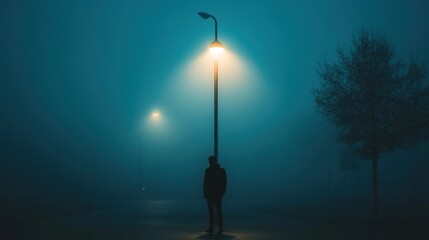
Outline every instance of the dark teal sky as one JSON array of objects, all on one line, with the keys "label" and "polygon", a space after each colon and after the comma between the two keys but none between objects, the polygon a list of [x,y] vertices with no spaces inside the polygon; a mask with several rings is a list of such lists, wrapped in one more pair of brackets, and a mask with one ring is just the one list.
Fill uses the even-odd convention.
[{"label": "dark teal sky", "polygon": [[[320,82],[316,72],[319,62],[335,60],[337,47],[349,47],[353,36],[361,28],[384,33],[400,56],[407,58],[413,56],[426,62],[429,58],[429,3],[424,0],[375,1],[371,0],[337,1],[229,1],[225,0],[163,1],[93,1],[89,0],[57,1],[30,1],[14,0],[0,2],[0,126],[2,182],[14,182],[3,186],[3,195],[20,197],[69,186],[71,192],[96,188],[100,191],[132,191],[138,181],[139,141],[143,152],[143,185],[162,193],[174,181],[182,184],[175,191],[190,188],[197,193],[200,185],[189,187],[190,183],[199,181],[212,147],[212,111],[211,66],[205,53],[213,37],[213,22],[201,19],[196,12],[205,11],[217,16],[219,24],[219,39],[225,46],[228,53],[220,57],[220,160],[232,174],[232,186],[250,192],[255,188],[306,195],[319,187],[320,182],[338,177],[338,147],[335,143],[334,130],[316,111],[310,91]],[[404,174],[404,190],[411,181],[410,172],[420,168],[426,153],[421,147],[411,152],[417,161],[403,164],[401,152],[390,156],[395,166],[386,164],[385,169],[393,169],[384,176]],[[161,126],[144,125],[152,109],[159,109],[164,120]],[[369,174],[369,169],[364,163],[359,174]],[[253,183],[249,179],[264,179]],[[367,177],[361,184],[370,183]]]}]

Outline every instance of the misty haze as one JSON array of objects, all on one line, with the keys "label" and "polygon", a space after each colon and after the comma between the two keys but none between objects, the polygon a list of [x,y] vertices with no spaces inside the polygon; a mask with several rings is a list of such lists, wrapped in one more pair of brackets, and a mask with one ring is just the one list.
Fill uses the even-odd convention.
[{"label": "misty haze", "polygon": [[[429,2],[424,0],[397,0],[387,1],[353,0],[341,1],[281,0],[194,0],[186,1],[164,0],[49,1],[2,0],[0,6],[0,239],[250,239],[429,239],[429,28]],[[214,207],[214,224],[210,224],[209,207]],[[223,221],[217,221],[221,204]]]}]

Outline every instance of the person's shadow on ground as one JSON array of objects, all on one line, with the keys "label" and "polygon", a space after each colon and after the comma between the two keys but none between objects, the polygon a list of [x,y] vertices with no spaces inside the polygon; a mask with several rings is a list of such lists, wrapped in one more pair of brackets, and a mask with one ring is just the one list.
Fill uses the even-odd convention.
[{"label": "person's shadow on ground", "polygon": [[198,238],[198,239],[207,240],[228,240],[235,239],[237,238],[233,235],[225,234],[224,233],[220,234],[211,234],[207,233],[202,235],[201,234]]}]

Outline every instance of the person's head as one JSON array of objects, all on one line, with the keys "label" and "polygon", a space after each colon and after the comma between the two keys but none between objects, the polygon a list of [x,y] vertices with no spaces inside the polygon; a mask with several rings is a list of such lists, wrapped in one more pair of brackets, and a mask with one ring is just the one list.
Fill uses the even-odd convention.
[{"label": "person's head", "polygon": [[214,155],[211,156],[208,158],[210,165],[214,165],[213,166],[217,164],[217,160],[216,156],[212,156]]}]

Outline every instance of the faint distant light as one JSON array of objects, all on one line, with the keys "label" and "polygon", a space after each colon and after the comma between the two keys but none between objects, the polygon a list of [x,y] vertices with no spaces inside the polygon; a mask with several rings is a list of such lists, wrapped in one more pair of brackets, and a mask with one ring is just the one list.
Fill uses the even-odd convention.
[{"label": "faint distant light", "polygon": [[160,119],[161,117],[161,115],[159,111],[155,111],[151,113],[151,119],[156,121]]},{"label": "faint distant light", "polygon": [[224,49],[222,43],[218,41],[213,41],[210,46],[210,47],[209,51],[217,57],[218,55],[224,51]]}]

